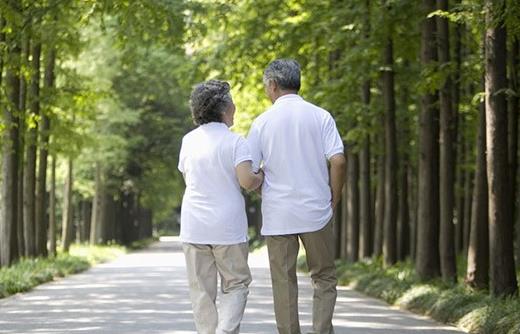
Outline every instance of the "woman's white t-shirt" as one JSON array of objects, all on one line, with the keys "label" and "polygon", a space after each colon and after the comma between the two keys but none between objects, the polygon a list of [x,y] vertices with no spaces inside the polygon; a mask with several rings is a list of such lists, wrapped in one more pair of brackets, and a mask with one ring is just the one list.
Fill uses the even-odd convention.
[{"label": "woman's white t-shirt", "polygon": [[235,167],[242,162],[251,160],[248,144],[244,138],[230,131],[224,123],[212,122],[200,126],[184,136],[180,152],[178,169],[183,173],[186,184],[186,188],[182,203],[181,214],[181,227],[180,238],[183,242],[199,244],[235,244],[247,241],[247,219],[244,199],[241,193]]}]

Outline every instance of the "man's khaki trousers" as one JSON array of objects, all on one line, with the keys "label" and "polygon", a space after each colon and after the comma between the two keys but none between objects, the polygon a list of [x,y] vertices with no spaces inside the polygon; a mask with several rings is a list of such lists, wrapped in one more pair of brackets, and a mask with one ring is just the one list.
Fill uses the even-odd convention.
[{"label": "man's khaki trousers", "polygon": [[[240,326],[246,304],[248,292],[248,287],[252,280],[250,270],[247,263],[248,253],[248,244],[244,243],[232,245],[205,245],[184,243],[183,248],[186,260],[190,291],[195,323],[199,334],[239,334]],[[221,290],[219,311],[217,311],[216,301],[217,293],[217,277],[219,273],[221,280]]]},{"label": "man's khaki trousers", "polygon": [[298,312],[298,289],[296,271],[296,267],[300,238],[306,251],[307,262],[311,277],[314,291],[313,300],[313,333],[322,334],[334,334],[332,320],[337,294],[336,288],[337,284],[336,271],[334,262],[335,252],[332,220],[321,230],[314,232],[289,235],[267,236],[266,241],[268,248],[274,299],[274,305],[277,327],[280,334],[301,334]]}]

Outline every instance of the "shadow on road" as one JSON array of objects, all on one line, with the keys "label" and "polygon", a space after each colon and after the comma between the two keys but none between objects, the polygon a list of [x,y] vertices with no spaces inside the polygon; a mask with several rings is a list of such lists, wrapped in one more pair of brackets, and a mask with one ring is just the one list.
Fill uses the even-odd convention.
[{"label": "shadow on road", "polygon": [[[125,255],[112,262],[99,265],[86,272],[40,286],[28,293],[14,296],[0,301],[0,333],[179,333],[195,333],[181,244],[175,239],[167,239],[153,244],[148,248]],[[433,322],[408,313],[392,309],[383,303],[363,296],[351,290],[342,288],[339,293],[334,321],[337,334],[354,334],[459,333],[448,327],[443,327]],[[250,256],[253,279],[241,333],[260,334],[276,333],[269,270],[265,252],[259,251]],[[300,280],[300,317],[303,332],[310,330],[312,290],[309,277],[301,275]]]}]

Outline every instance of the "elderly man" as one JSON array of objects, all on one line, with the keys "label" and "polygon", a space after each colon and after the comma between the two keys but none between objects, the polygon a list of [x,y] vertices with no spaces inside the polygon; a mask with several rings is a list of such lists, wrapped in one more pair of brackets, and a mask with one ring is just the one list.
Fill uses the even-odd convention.
[{"label": "elderly man", "polygon": [[[333,333],[332,319],[337,294],[336,289],[337,281],[334,260],[334,238],[332,224],[333,211],[341,196],[341,191],[344,181],[345,161],[343,144],[334,120],[327,111],[308,102],[298,95],[300,87],[300,66],[295,60],[279,59],[269,64],[264,73],[265,90],[273,105],[253,122],[248,138],[255,170],[262,167],[266,177],[262,188],[262,209],[263,219],[262,234],[266,236],[272,279],[275,313],[278,331],[282,334],[300,334],[298,311],[298,293],[296,265],[300,239],[305,249],[314,290],[313,303],[313,333],[326,334]],[[330,166],[329,179],[328,161]]]}]

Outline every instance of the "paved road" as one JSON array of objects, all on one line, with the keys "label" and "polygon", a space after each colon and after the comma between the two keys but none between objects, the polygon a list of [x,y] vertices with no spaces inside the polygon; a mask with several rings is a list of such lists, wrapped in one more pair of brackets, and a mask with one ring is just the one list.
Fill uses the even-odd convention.
[{"label": "paved road", "polygon": [[[192,317],[183,257],[180,244],[174,240],[155,243],[148,249],[125,255],[112,262],[99,265],[86,272],[40,286],[30,292],[0,300],[0,333],[136,333],[140,334],[159,333],[195,333]],[[430,334],[462,333],[451,327],[440,325],[425,318],[391,308],[379,301],[364,296],[346,288],[340,288],[334,321],[337,334],[409,334],[413,333]],[[249,257],[254,279],[241,332],[255,334],[276,334],[272,304],[269,272],[265,253],[258,252]],[[311,289],[308,277],[301,275],[300,312],[303,333],[310,329],[310,319]]]}]

